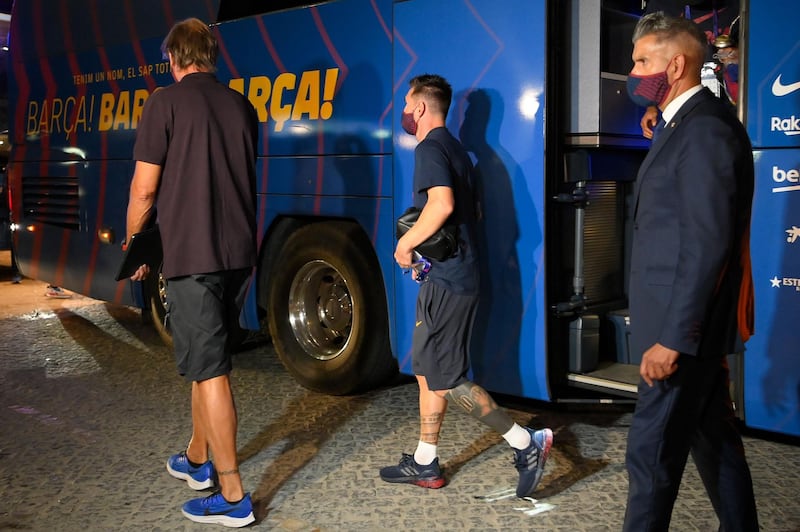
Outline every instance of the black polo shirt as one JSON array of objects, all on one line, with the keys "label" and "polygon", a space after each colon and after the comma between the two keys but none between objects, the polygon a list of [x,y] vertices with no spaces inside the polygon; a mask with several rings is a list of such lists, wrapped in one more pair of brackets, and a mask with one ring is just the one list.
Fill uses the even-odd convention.
[{"label": "black polo shirt", "polygon": [[138,128],[133,155],[135,160],[160,165],[162,172],[157,198],[157,213],[164,250],[163,275],[168,278],[186,275],[252,267],[256,258],[256,185],[255,166],[258,126],[256,111],[245,97],[217,81],[212,73],[191,73],[173,85],[156,91],[147,99]]}]

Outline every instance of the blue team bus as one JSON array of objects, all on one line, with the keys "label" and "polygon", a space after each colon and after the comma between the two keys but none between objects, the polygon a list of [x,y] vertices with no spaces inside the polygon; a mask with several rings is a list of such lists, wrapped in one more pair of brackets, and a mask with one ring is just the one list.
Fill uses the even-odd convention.
[{"label": "blue team bus", "polygon": [[[631,400],[636,394],[638,359],[627,350],[627,286],[633,181],[648,144],[638,128],[642,111],[628,100],[624,83],[631,64],[630,34],[644,7],[642,0],[272,0],[28,0],[14,3],[9,46],[11,152],[8,168],[16,256],[23,273],[92,297],[147,309],[164,336],[164,281],[156,278],[146,283],[115,282],[133,164],[131,156],[138,121],[149,94],[173,81],[159,45],[174,21],[195,16],[209,23],[220,43],[217,77],[252,101],[261,123],[257,168],[259,261],[241,320],[248,329],[267,329],[282,362],[302,386],[327,393],[344,394],[375,387],[397,371],[408,373],[416,284],[393,263],[396,218],[410,205],[414,141],[398,125],[409,78],[424,72],[440,73],[454,85],[454,98],[447,124],[472,155],[483,220],[480,227],[482,296],[472,348],[474,379],[493,392],[550,402]],[[738,111],[753,141],[757,175],[752,244],[757,305],[756,332],[743,353],[730,354],[736,407],[747,427],[800,436],[800,331],[792,323],[800,310],[800,177],[800,46],[795,38],[800,15],[776,0],[742,1],[737,10],[740,53]],[[732,13],[715,10],[712,40],[731,26],[715,21]]]}]

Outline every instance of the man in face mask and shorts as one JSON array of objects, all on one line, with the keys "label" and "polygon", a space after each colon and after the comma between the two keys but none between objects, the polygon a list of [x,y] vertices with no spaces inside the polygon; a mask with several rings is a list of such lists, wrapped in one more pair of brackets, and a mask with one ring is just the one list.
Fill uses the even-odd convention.
[{"label": "man in face mask and shorts", "polygon": [[553,439],[550,428],[537,431],[516,424],[494,401],[482,387],[468,380],[469,360],[469,342],[478,301],[479,284],[475,240],[476,210],[471,180],[472,164],[467,152],[444,126],[452,95],[451,85],[442,76],[425,74],[411,79],[402,118],[402,128],[420,142],[415,149],[414,206],[421,210],[418,221],[399,239],[394,256],[399,266],[408,270],[415,261],[414,249],[445,225],[458,226],[459,248],[454,256],[442,261],[433,260],[419,291],[412,345],[412,365],[419,387],[420,435],[414,455],[404,453],[398,465],[380,469],[380,476],[386,482],[411,484],[428,488],[440,488],[446,483],[439,464],[437,448],[440,430],[448,403],[453,403],[501,434],[514,450],[515,465],[520,473],[516,493],[520,497],[531,496],[540,481]]}]

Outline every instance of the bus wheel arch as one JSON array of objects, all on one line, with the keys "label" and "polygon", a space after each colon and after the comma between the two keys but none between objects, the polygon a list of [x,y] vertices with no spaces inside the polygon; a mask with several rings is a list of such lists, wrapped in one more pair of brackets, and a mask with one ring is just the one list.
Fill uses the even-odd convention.
[{"label": "bus wheel arch", "polygon": [[387,304],[378,262],[368,238],[356,223],[336,220],[312,222],[297,228],[284,239],[264,287],[267,291],[269,331],[278,356],[285,367],[300,384],[313,391],[341,395],[375,387],[397,372],[397,363],[390,353]]}]

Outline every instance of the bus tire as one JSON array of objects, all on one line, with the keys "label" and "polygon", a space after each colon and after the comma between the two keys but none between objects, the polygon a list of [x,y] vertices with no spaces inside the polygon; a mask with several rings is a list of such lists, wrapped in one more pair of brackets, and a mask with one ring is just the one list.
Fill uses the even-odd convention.
[{"label": "bus tire", "polygon": [[144,281],[148,307],[152,325],[162,340],[168,347],[172,348],[173,344],[172,337],[166,317],[167,312],[166,303],[166,282],[159,268],[155,275],[151,275]]},{"label": "bus tire", "polygon": [[269,295],[268,320],[270,334],[276,351],[285,368],[302,386],[313,391],[335,395],[343,395],[376,387],[397,372],[397,364],[389,348],[387,307],[379,268],[369,241],[358,226],[352,223],[327,221],[308,224],[294,231],[286,240],[272,269],[268,285]]}]

